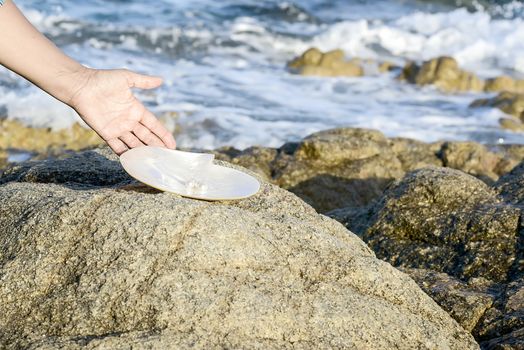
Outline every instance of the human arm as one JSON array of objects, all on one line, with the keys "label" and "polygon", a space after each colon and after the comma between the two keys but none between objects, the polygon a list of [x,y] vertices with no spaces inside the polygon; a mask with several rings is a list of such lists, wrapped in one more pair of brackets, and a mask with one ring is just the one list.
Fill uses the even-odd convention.
[{"label": "human arm", "polygon": [[142,75],[126,70],[99,70],[87,68],[65,54],[35,28],[25,17],[11,0],[5,0],[0,9],[0,64],[22,76],[57,99],[72,107],[87,124],[105,140],[115,153],[120,154],[128,149],[144,145],[151,145],[172,148],[176,146],[174,138],[162,125],[151,112],[146,109],[133,95],[132,88],[153,89],[163,84],[161,78]]}]

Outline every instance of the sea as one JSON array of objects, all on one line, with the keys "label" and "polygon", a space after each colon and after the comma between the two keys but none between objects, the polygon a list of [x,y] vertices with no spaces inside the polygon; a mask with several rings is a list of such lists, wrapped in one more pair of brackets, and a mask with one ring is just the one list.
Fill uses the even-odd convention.
[{"label": "sea", "polygon": [[[485,93],[443,93],[430,86],[422,87],[410,85],[397,79],[398,71],[355,78],[304,77],[291,74],[286,68],[286,63],[312,46],[322,50],[343,49],[348,57],[390,61],[401,67],[408,61],[421,61],[444,55],[455,57],[462,67],[486,78],[504,74],[524,79],[524,5],[523,1],[415,0],[294,0],[161,0],[151,1],[129,0],[17,0],[17,4],[33,24],[68,54],[89,67],[105,69],[124,68],[164,77],[165,84],[153,92],[137,92],[137,96],[174,131],[180,146],[208,149],[229,145],[241,149],[255,145],[277,147],[285,142],[298,140],[313,132],[336,127],[357,127],[378,129],[388,136],[408,137],[430,142],[440,140],[471,140],[488,144],[505,143],[524,143],[524,134],[502,130],[497,123],[503,112],[490,108],[473,109],[468,106],[475,99],[493,96]],[[35,127],[66,128],[79,120],[74,112],[14,74],[0,66],[0,114]]]}]

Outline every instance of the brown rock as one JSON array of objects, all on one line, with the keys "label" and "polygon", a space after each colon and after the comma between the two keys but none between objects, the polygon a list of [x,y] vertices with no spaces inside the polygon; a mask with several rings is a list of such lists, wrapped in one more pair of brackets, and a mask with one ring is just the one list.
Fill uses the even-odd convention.
[{"label": "brown rock", "polygon": [[0,148],[5,149],[12,148],[40,152],[44,152],[55,149],[62,149],[77,150],[94,147],[103,144],[103,140],[94,132],[90,129],[85,128],[76,123],[70,129],[54,130],[47,128],[34,128],[25,126],[17,121],[2,119],[0,122]]},{"label": "brown rock", "polygon": [[486,79],[485,92],[501,92],[503,91],[517,93],[524,93],[524,80],[516,80],[508,76],[501,76],[496,78]]},{"label": "brown rock", "polygon": [[446,92],[467,91],[482,91],[484,87],[484,82],[474,74],[460,69],[456,60],[450,57],[441,57],[424,62],[420,67],[414,62],[409,62],[404,68],[400,78],[406,80],[411,83],[419,85],[434,85]]},{"label": "brown rock", "polygon": [[291,153],[281,152],[275,161],[274,182],[279,185],[295,193],[321,212],[325,212],[342,207],[366,205],[378,197],[390,182],[403,174],[402,165],[390,148],[388,141],[383,134],[377,131],[361,129],[342,128],[319,132],[307,137],[298,144]]},{"label": "brown rock", "polygon": [[438,157],[443,143],[427,143],[411,139],[403,138],[392,138],[389,140],[391,149],[396,155],[401,162],[403,170],[407,172],[417,169],[430,166],[443,166],[443,161]]},{"label": "brown rock", "polygon": [[359,63],[351,61],[346,61],[343,50],[335,50],[324,53],[315,48],[313,48],[308,50],[301,56],[295,59],[288,64],[288,67],[299,74],[309,76],[326,76],[330,77],[341,76],[348,76],[352,77],[357,76],[362,76],[364,72]]},{"label": "brown rock", "polygon": [[0,315],[0,347],[10,349],[96,349],[134,349],[239,348],[282,349],[290,348],[393,349],[479,349],[473,338],[427,296],[408,276],[376,258],[363,242],[337,222],[319,214],[291,193],[264,182],[258,195],[245,200],[213,203],[193,200],[166,193],[138,191],[128,186],[129,178],[120,178],[122,171],[113,155],[98,151],[78,153],[67,162],[34,162],[21,168],[16,182],[0,180],[0,203],[10,205],[0,205]]},{"label": "brown rock", "polygon": [[480,178],[488,182],[496,181],[500,174],[494,173],[502,159],[502,155],[491,152],[483,145],[473,142],[447,142],[443,144],[441,151],[441,155],[443,162],[443,166],[458,169]]},{"label": "brown rock", "polygon": [[513,118],[501,118],[499,121],[500,125],[502,128],[517,132],[524,132],[524,122],[523,124],[520,120]]},{"label": "brown rock", "polygon": [[425,168],[410,173],[389,187],[382,198],[373,208],[369,228],[363,237],[377,255],[396,266],[407,267],[424,268],[446,273],[458,278],[467,279],[474,277],[484,277],[497,282],[506,281],[517,255],[516,248],[521,210],[504,202],[494,191],[481,181],[460,171],[447,168]]}]

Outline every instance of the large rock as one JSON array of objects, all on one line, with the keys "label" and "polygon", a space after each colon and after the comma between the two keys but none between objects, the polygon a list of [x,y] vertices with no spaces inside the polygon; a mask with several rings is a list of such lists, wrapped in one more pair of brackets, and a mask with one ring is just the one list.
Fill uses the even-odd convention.
[{"label": "large rock", "polygon": [[[471,331],[484,349],[521,349],[524,342],[524,229],[523,221],[524,195],[524,161],[491,186],[461,171],[445,168],[429,168],[413,171],[391,185],[375,205],[359,208],[344,208],[333,211],[328,214],[357,232],[380,257],[409,274],[434,300],[466,329]],[[475,145],[459,143],[458,149],[452,150],[452,144],[444,145],[442,149],[446,163],[452,162],[466,170],[485,169],[478,160],[486,150],[479,151]],[[519,158],[521,147],[507,146],[497,150]]]},{"label": "large rock", "polygon": [[396,266],[432,269],[463,279],[474,277],[482,277],[497,281],[503,281],[507,279],[516,256],[516,246],[519,227],[520,210],[505,203],[494,191],[481,181],[460,171],[446,168],[428,168],[415,171],[409,174],[402,180],[392,185],[372,211],[369,227],[363,237],[377,255]]},{"label": "large rock", "polygon": [[421,349],[476,349],[477,345],[471,336],[424,294],[408,276],[375,258],[363,242],[337,222],[321,215],[289,192],[265,183],[257,196],[242,201],[215,203],[192,200],[142,187],[131,181],[104,151],[82,153],[70,159],[25,164],[7,171],[0,187],[0,279],[0,343],[2,348],[13,349],[30,347],[34,349],[75,348],[298,348]]}]

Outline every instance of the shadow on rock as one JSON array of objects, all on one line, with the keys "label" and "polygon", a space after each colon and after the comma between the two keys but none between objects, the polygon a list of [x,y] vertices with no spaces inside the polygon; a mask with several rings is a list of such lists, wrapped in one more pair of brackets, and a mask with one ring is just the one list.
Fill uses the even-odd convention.
[{"label": "shadow on rock", "polygon": [[12,182],[50,183],[63,184],[73,189],[87,189],[95,187],[110,187],[120,185],[130,184],[135,181],[123,170],[116,155],[106,148],[91,151],[87,151],[70,155],[62,159],[49,159],[42,161],[31,161],[13,165],[5,171],[0,179],[0,184]]},{"label": "shadow on rock", "polygon": [[325,212],[351,205],[360,207],[366,206],[381,196],[384,190],[394,179],[377,179],[373,178],[363,179],[351,179],[339,177],[327,174],[320,174],[289,188],[288,189],[316,209]]}]

